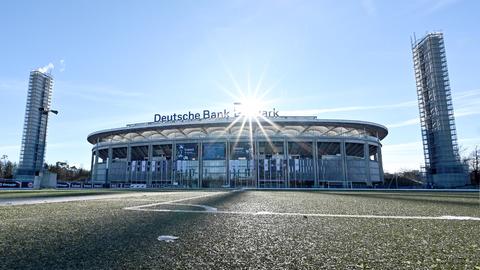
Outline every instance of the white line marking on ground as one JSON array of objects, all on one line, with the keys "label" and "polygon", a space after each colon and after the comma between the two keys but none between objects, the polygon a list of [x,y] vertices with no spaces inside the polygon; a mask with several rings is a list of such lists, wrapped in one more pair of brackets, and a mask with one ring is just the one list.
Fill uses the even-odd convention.
[{"label": "white line marking on ground", "polygon": [[144,192],[140,193],[136,192],[131,193],[109,194],[96,194],[76,196],[65,194],[65,196],[53,197],[40,197],[22,198],[18,198],[0,199],[0,206],[30,205],[35,204],[53,203],[72,202],[77,201],[100,200],[117,199],[135,197],[151,196],[168,195],[173,195],[180,194],[177,192]]},{"label": "white line marking on ground", "polygon": [[306,213],[278,212],[263,211],[257,212],[229,211],[217,210],[216,208],[204,205],[183,204],[179,204],[167,202],[155,204],[151,206],[162,205],[173,205],[194,206],[204,208],[205,211],[196,210],[154,209],[146,209],[147,205],[134,207],[124,208],[126,210],[130,210],[152,212],[184,213],[213,214],[249,215],[260,216],[264,215],[283,216],[291,216],[314,217],[323,217],[346,218],[359,218],[382,219],[392,219],[427,220],[443,220],[466,221],[480,221],[480,217],[460,216],[397,216],[375,215],[359,215],[337,214]]},{"label": "white line marking on ground", "polygon": [[175,205],[186,206],[202,208],[207,212],[216,212],[217,210],[217,208],[205,205],[191,204],[175,203],[170,204],[170,203],[168,204],[163,204],[166,205]]},{"label": "white line marking on ground", "polygon": [[[185,213],[214,214],[248,215],[255,215],[259,216],[263,215],[286,216],[318,217],[352,218],[361,218],[384,219],[400,219],[423,220],[455,220],[480,221],[480,217],[460,216],[398,216],[374,215],[359,215],[337,214],[306,213],[278,212],[263,211],[257,212],[230,211],[218,210],[217,208],[205,205],[178,203],[181,202],[196,199],[220,195],[232,192],[238,192],[244,190],[233,190],[235,191],[223,192],[218,192],[202,195],[163,202],[155,203],[124,208],[124,210],[142,211],[151,212]],[[205,210],[192,210],[170,209],[151,209],[151,207],[160,205],[172,205],[187,206],[203,208]]]},{"label": "white line marking on ground", "polygon": [[447,220],[480,220],[480,218],[475,217],[463,216],[441,216],[440,218]]},{"label": "white line marking on ground", "polygon": [[[145,208],[160,205],[164,205],[175,204],[179,202],[201,198],[226,194],[226,193],[230,193],[228,192],[217,192],[213,193],[202,195],[191,197],[184,198],[163,202],[155,203],[137,206],[129,207],[124,208],[124,210],[136,210],[143,211],[143,208]],[[202,205],[188,205],[191,206],[198,206],[205,209],[209,208],[210,209],[215,209],[216,212],[216,208],[208,206]],[[202,212],[206,212],[204,211],[199,211]]]}]

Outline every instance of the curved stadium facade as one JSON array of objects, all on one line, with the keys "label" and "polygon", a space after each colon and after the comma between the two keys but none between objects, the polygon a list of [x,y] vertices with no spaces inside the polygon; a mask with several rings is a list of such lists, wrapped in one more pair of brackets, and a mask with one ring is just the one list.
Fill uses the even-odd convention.
[{"label": "curved stadium facade", "polygon": [[293,188],[338,187],[363,187],[370,186],[383,182],[381,140],[389,133],[384,126],[372,122],[344,120],[322,120],[315,117],[278,116],[264,118],[244,124],[236,118],[201,119],[169,122],[152,122],[128,125],[124,127],[94,132],[88,136],[88,141],[94,145],[92,151],[92,179],[94,183],[101,183],[113,187],[127,187],[135,185],[157,188],[165,187],[184,188]]}]

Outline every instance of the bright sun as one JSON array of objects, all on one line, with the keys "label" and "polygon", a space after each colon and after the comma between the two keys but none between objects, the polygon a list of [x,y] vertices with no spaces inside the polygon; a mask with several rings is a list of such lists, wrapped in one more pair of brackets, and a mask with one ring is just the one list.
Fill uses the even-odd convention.
[{"label": "bright sun", "polygon": [[230,129],[236,125],[240,127],[239,128],[236,141],[238,141],[246,129],[251,143],[253,144],[253,136],[259,133],[263,134],[267,141],[271,143],[270,139],[264,127],[266,125],[277,130],[281,129],[266,115],[261,114],[273,100],[271,99],[266,99],[268,93],[275,88],[276,83],[269,87],[262,87],[262,84],[265,70],[262,73],[255,87],[251,87],[250,82],[250,76],[249,74],[246,83],[247,87],[243,89],[234,77],[229,70],[227,70],[235,90],[234,92],[220,85],[217,85],[235,100],[234,106],[235,118],[226,129]]},{"label": "bright sun", "polygon": [[236,102],[235,105],[235,111],[239,113],[243,116],[249,118],[254,118],[258,116],[259,116],[260,112],[264,106],[263,102],[259,99],[254,97],[245,97],[240,100],[240,102]]}]

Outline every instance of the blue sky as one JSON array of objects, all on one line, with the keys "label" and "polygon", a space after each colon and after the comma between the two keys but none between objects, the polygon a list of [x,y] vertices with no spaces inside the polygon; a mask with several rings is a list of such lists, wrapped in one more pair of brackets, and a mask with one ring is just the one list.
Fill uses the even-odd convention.
[{"label": "blue sky", "polygon": [[154,113],[168,113],[207,109],[222,109],[235,101],[222,88],[235,89],[232,77],[245,89],[262,81],[261,89],[273,88],[266,96],[283,115],[297,114],[316,115],[320,118],[356,119],[375,122],[388,126],[390,133],[384,141],[384,168],[389,171],[419,167],[423,161],[410,42],[410,36],[439,30],[444,32],[459,142],[466,149],[480,144],[480,106],[479,55],[480,33],[478,14],[480,2],[452,0],[385,1],[365,0],[354,1],[1,1],[0,6],[0,100],[3,115],[0,127],[0,154],[7,154],[10,160],[18,161],[29,71],[53,63],[52,73],[55,78],[52,107],[60,111],[60,115],[49,118],[47,162],[65,161],[89,168],[91,145],[85,140],[88,134],[100,129],[120,127],[130,123],[152,121]]}]

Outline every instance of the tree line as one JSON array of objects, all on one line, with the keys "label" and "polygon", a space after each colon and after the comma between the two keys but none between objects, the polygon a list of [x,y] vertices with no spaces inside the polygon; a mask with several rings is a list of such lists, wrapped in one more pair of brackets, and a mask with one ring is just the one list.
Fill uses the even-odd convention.
[{"label": "tree line", "polygon": [[[57,179],[63,181],[84,181],[90,177],[90,171],[82,168],[78,168],[75,166],[71,166],[66,162],[56,162],[56,164],[44,164],[44,168],[45,168],[50,172],[57,174]],[[8,160],[8,156],[2,155],[0,158],[0,179],[13,179],[18,163]]]},{"label": "tree line", "polygon": [[45,164],[49,172],[56,173],[57,175],[57,179],[59,180],[70,181],[84,181],[90,177],[90,171],[82,168],[78,168],[75,166],[71,166],[66,162],[56,162],[55,166],[51,164],[49,165]]}]

